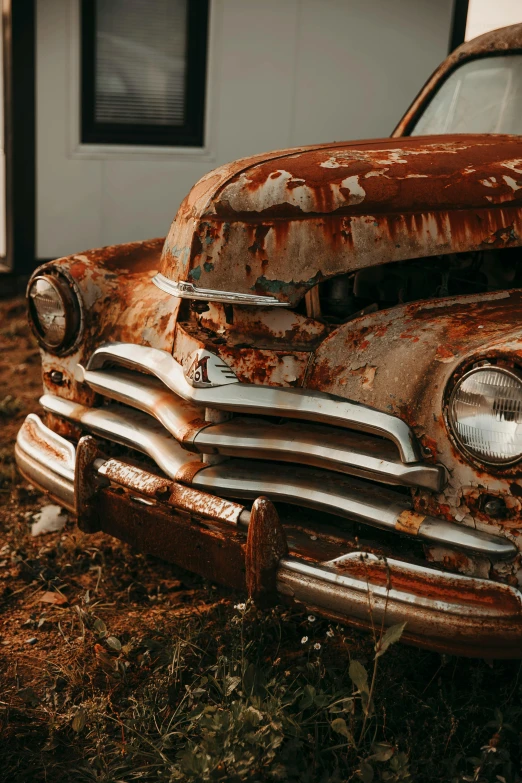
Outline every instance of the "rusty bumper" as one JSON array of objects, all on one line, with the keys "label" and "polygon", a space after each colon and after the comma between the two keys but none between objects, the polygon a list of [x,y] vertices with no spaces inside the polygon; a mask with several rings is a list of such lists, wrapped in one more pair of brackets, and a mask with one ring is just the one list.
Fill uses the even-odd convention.
[{"label": "rusty bumper", "polygon": [[24,476],[78,516],[82,529],[105,531],[146,551],[235,589],[245,591],[260,601],[293,600],[326,617],[367,628],[407,621],[405,640],[433,649],[472,656],[499,658],[522,658],[522,594],[515,587],[487,580],[452,574],[422,565],[354,550],[353,543],[338,537],[332,549],[331,538],[318,536],[316,541],[299,542],[299,531],[283,528],[270,501],[258,498],[250,509],[148,471],[142,467],[103,457],[99,442],[91,437],[81,438],[78,448],[46,427],[36,415],[29,415],[19,433],[16,448],[17,463]]}]

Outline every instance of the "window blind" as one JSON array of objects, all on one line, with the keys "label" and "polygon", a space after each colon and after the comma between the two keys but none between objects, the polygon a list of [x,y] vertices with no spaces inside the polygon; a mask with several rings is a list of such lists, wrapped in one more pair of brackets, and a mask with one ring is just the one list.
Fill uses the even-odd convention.
[{"label": "window blind", "polygon": [[187,39],[187,0],[96,0],[95,122],[155,126],[182,126],[185,121],[185,107]]}]

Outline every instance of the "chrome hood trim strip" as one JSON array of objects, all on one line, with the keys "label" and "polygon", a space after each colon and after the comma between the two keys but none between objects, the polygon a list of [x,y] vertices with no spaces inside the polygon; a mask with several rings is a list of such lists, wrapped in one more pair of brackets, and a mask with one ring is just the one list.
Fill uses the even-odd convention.
[{"label": "chrome hood trim strip", "polygon": [[270,295],[260,295],[201,288],[200,288],[189,282],[183,281],[174,281],[158,272],[151,280],[161,290],[173,296],[184,299],[199,300],[221,303],[261,307],[289,307],[290,303],[279,301],[277,298]]},{"label": "chrome hood trim strip", "polygon": [[[98,348],[93,354],[88,364],[88,370],[98,370],[111,363],[153,374],[177,395],[197,405],[240,413],[246,413],[284,416],[318,422],[378,435],[394,442],[404,463],[416,463],[421,461],[420,448],[410,427],[398,417],[325,393],[313,390],[275,387],[240,383],[198,388],[191,384],[185,376],[183,368],[169,353],[157,349],[126,343],[114,343]],[[78,367],[78,380],[84,380],[85,369]]]}]

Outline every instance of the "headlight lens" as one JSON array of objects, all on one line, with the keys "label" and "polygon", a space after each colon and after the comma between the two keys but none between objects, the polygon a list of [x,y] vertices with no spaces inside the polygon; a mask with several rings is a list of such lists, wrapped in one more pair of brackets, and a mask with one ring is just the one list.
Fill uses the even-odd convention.
[{"label": "headlight lens", "polygon": [[486,464],[507,464],[515,462],[522,457],[522,381],[512,372],[496,367],[482,367],[467,373],[457,384],[451,396],[449,406],[449,421],[454,436],[463,450]]},{"label": "headlight lens", "polygon": [[57,350],[66,346],[72,342],[76,334],[79,322],[79,311],[78,304],[67,283],[59,278],[51,275],[43,275],[35,278],[30,285],[28,294],[30,313],[37,333],[44,346],[52,350]]}]

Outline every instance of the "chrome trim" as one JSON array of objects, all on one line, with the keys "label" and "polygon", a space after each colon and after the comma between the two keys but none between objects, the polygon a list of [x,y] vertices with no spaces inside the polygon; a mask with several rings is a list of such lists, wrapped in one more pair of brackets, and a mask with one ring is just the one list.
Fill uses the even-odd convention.
[{"label": "chrome trim", "polygon": [[[217,465],[203,467],[192,477],[191,486],[227,497],[252,498],[265,494],[272,499],[327,512],[345,518],[380,528],[396,531],[402,513],[412,509],[410,500],[390,489],[368,484],[350,477],[308,467],[280,465],[254,460],[229,459]],[[180,470],[192,457],[151,417],[131,409],[122,410],[110,405],[97,409],[90,409],[52,395],[44,395],[40,401],[45,409],[79,423],[94,433],[148,454],[167,475],[176,480]],[[416,532],[419,538],[496,559],[512,557],[516,552],[515,546],[506,539],[432,517],[424,517]]]},{"label": "chrome trim", "polygon": [[[413,510],[411,502],[403,496],[390,489],[369,484],[355,479],[305,467],[275,465],[268,463],[232,459],[220,464],[206,467],[194,476],[191,486],[211,492],[239,498],[254,498],[263,494],[275,501],[281,501],[322,511],[378,528],[397,531],[402,512]],[[431,542],[459,548],[471,553],[497,559],[508,559],[516,554],[517,548],[507,539],[434,517],[425,516],[417,531],[417,537]]]},{"label": "chrome trim", "polygon": [[15,456],[18,468],[22,474],[28,481],[49,494],[62,505],[74,513],[75,509],[74,492],[75,446],[45,426],[38,416],[34,414],[29,414],[18,433],[15,448]]},{"label": "chrome trim", "polygon": [[85,371],[84,380],[95,391],[109,398],[131,406],[154,416],[185,448],[202,453],[299,463],[332,470],[395,485],[420,487],[439,492],[446,478],[443,467],[425,463],[407,464],[400,462],[394,445],[387,441],[348,431],[317,425],[290,421],[277,425],[269,421],[252,418],[236,418],[227,422],[213,425],[204,421],[204,411],[169,391],[158,379],[122,369],[106,371]]},{"label": "chrome trim", "polygon": [[[497,653],[515,657],[520,648],[522,633],[521,593],[511,586],[482,579],[446,573],[439,570],[392,559],[384,560],[365,552],[352,552],[326,562],[309,562],[290,556],[280,559],[277,573],[277,590],[281,595],[288,596],[319,613],[342,620],[366,624],[390,625],[407,621],[406,637],[447,649],[449,639],[457,653],[486,654],[492,658]],[[70,474],[71,444],[50,430],[35,415],[22,425],[23,434],[17,439],[15,452],[19,468],[27,479],[52,495],[62,505],[74,512],[74,483],[51,470],[47,465],[49,450],[58,447],[58,463],[63,463]],[[378,583],[365,568],[365,564],[374,566],[380,562],[386,567],[387,584]],[[102,460],[94,468],[100,472],[106,463]],[[80,407],[68,402],[78,416]],[[27,445],[34,456],[28,455]]]},{"label": "chrome trim", "polygon": [[229,304],[242,305],[261,307],[289,307],[290,303],[279,301],[276,297],[269,295],[260,295],[201,288],[197,287],[192,283],[185,281],[174,281],[159,273],[158,273],[152,278],[152,282],[161,290],[173,296],[184,299],[199,300]]},{"label": "chrome trim", "polygon": [[165,387],[157,378],[140,374],[123,369],[107,371],[85,371],[84,380],[93,390],[107,398],[120,402],[154,416],[177,441],[183,442],[188,446],[199,431],[209,425],[204,419],[204,410],[177,396]]},{"label": "chrome trim", "polygon": [[[464,591],[470,589],[470,583],[474,583],[477,589],[484,588],[491,589],[492,585],[500,587],[499,593],[509,593],[516,598],[522,616],[522,596],[519,590],[501,583],[493,583],[489,580],[445,572],[424,566],[389,558],[380,558],[372,553],[360,552],[351,552],[333,560],[315,565],[295,558],[288,557],[281,561],[278,578],[282,578],[284,570],[323,581],[339,587],[349,587],[363,593],[367,599],[369,591],[372,596],[402,604],[424,608],[429,607],[448,614],[460,614],[463,606],[467,606],[466,614],[490,618],[499,620],[499,607],[490,607],[487,602],[483,607],[470,602]],[[436,577],[442,584],[446,583],[454,600],[435,599],[394,588],[391,584],[375,584],[366,579],[357,579],[343,568],[343,564],[351,562],[359,561],[362,565],[385,564],[393,572],[412,575],[419,579],[432,579]],[[458,595],[460,587],[463,595]]]},{"label": "chrome trim", "polygon": [[117,406],[105,406],[101,408],[89,408],[55,396],[46,394],[39,399],[45,410],[79,423],[92,433],[146,454],[152,458],[164,473],[174,478],[179,468],[191,459],[191,455],[186,452],[155,420],[143,413],[128,408],[122,415]]},{"label": "chrome trim", "polygon": [[203,428],[195,434],[193,444],[200,453],[217,453],[224,456],[292,462],[365,478],[387,484],[400,486],[421,487],[437,492],[441,491],[446,479],[444,468],[426,463],[406,464],[397,459],[394,446],[389,442],[345,430],[338,430],[316,424],[306,424],[291,421],[277,424],[257,419],[236,417],[230,421]]},{"label": "chrome trim", "polygon": [[[116,363],[128,368],[153,374],[180,397],[201,406],[242,413],[277,415],[324,423],[378,435],[395,442],[404,463],[421,462],[420,448],[410,427],[398,417],[325,393],[314,390],[276,387],[238,383],[208,388],[194,388],[186,379],[182,366],[167,351],[126,343],[114,343],[98,348],[93,354],[88,364],[87,370],[97,370],[109,363]],[[79,365],[77,380],[83,381],[85,370]]]},{"label": "chrome trim", "polygon": [[197,388],[204,388],[228,385],[234,383],[239,383],[238,378],[228,365],[219,357],[205,349],[198,349],[192,356],[192,362],[184,374],[188,383]]},{"label": "chrome trim", "polygon": [[26,418],[17,435],[16,443],[21,450],[33,459],[37,460],[41,458],[42,449],[45,445],[45,463],[49,470],[71,482],[74,480],[76,448],[73,444],[57,434],[43,423],[38,415],[30,413]]},{"label": "chrome trim", "polygon": [[[218,465],[203,467],[193,476],[191,483],[193,487],[232,497],[247,498],[266,494],[273,499],[321,510],[379,528],[395,530],[400,514],[411,509],[411,503],[394,491],[323,471],[309,468],[284,467],[258,461],[230,460]],[[45,409],[79,423],[89,431],[148,454],[167,475],[177,481],[179,471],[190,461],[190,456],[150,416],[133,410],[119,411],[117,406],[91,409],[51,395],[43,395],[41,402]],[[17,460],[24,475],[59,498],[70,508],[74,508],[73,491],[74,474],[73,445],[46,427],[37,416],[31,414],[22,427],[17,440]],[[464,549],[468,552],[485,556],[493,560],[513,557],[517,550],[513,544],[506,539],[432,517],[424,517],[416,533],[422,539]],[[49,447],[65,455],[57,461],[66,463],[68,478],[58,475],[53,460],[49,461]]]},{"label": "chrome trim", "polygon": [[20,472],[29,482],[48,494],[62,506],[75,514],[75,502],[74,485],[66,479],[50,470],[41,460],[33,459],[16,444],[15,447],[15,456],[18,468]]},{"label": "chrome trim", "polygon": [[[492,657],[506,657],[506,650],[515,657],[522,637],[522,612],[520,591],[510,586],[482,579],[448,573],[390,559],[385,561],[392,583],[395,575],[408,572],[432,587],[435,596],[443,595],[445,599],[419,595],[414,592],[371,583],[362,576],[358,578],[344,572],[333,563],[315,564],[285,557],[280,563],[277,576],[278,593],[288,596],[315,611],[347,621],[354,620],[373,627],[388,626],[406,621],[406,636],[446,650],[450,639],[456,652],[477,655],[485,651]],[[374,555],[363,553],[352,553],[347,557],[367,559],[370,563],[379,560]],[[490,598],[487,602],[480,597],[484,593]]]}]

